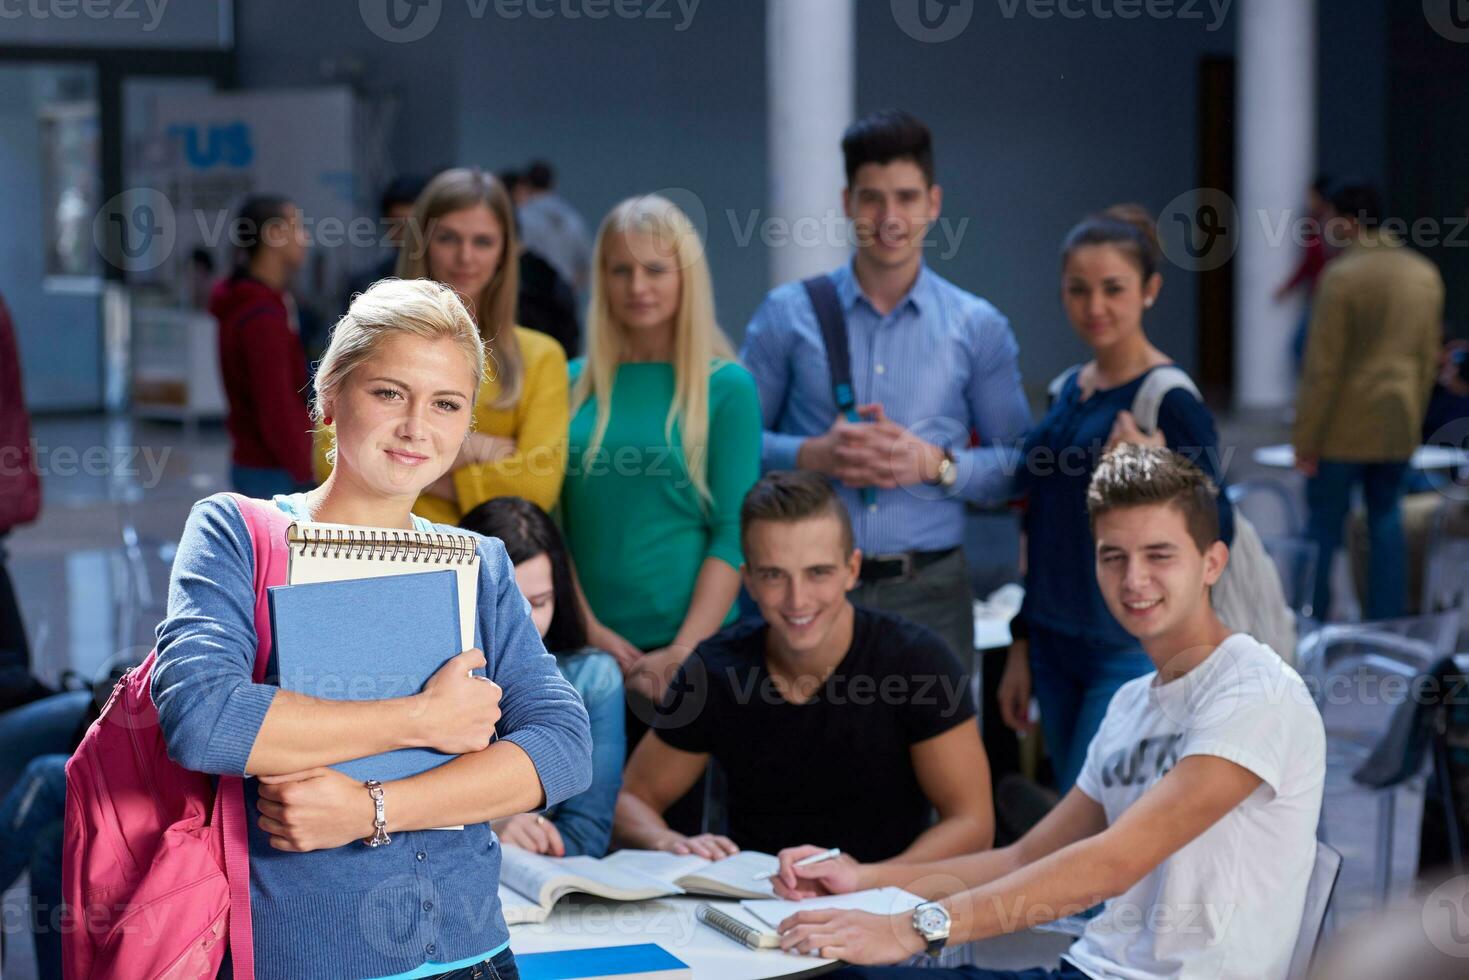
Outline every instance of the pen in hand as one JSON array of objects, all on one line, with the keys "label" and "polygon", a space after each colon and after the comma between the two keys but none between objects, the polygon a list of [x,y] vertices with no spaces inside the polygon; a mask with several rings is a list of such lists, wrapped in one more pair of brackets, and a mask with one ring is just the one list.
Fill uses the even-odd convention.
[{"label": "pen in hand", "polygon": [[[831,848],[825,851],[810,855],[794,863],[791,867],[803,867],[819,863],[839,857],[841,853],[840,848]],[[770,880],[779,876],[779,870],[755,875],[754,880],[761,881]]]}]

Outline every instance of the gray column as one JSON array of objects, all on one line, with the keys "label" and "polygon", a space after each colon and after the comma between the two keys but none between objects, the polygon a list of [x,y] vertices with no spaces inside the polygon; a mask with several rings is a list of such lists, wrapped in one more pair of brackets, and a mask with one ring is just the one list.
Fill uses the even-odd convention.
[{"label": "gray column", "polygon": [[1235,272],[1235,355],[1236,407],[1280,407],[1292,398],[1293,380],[1289,347],[1300,313],[1300,299],[1279,305],[1271,298],[1275,289],[1288,278],[1300,255],[1295,228],[1304,216],[1304,196],[1316,169],[1317,91],[1317,21],[1315,0],[1241,0],[1235,5],[1239,26],[1237,70],[1237,203],[1241,225]]},{"label": "gray column", "polygon": [[846,223],[842,221],[840,191],[845,183],[840,148],[841,133],[854,117],[855,83],[855,13],[852,0],[766,0],[766,39],[770,200],[770,219],[757,227],[767,230],[772,284],[817,274],[841,264],[847,258]]}]

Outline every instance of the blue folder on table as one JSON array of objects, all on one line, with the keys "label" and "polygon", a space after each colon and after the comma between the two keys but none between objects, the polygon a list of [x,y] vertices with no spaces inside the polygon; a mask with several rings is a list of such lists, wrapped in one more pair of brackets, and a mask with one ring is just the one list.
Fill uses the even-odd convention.
[{"label": "blue folder on table", "polygon": [[537,953],[519,954],[515,957],[521,980],[591,980],[595,978],[626,980],[681,980],[692,976],[688,966],[657,944],[646,943],[633,945],[589,948]]},{"label": "blue folder on table", "polygon": [[[460,651],[457,579],[454,570],[439,571],[274,587],[269,589],[269,603],[280,688],[333,700],[378,700],[419,694],[427,680]],[[404,749],[338,764],[332,767],[358,780],[376,779],[384,782],[416,775],[456,758],[430,749]]]}]

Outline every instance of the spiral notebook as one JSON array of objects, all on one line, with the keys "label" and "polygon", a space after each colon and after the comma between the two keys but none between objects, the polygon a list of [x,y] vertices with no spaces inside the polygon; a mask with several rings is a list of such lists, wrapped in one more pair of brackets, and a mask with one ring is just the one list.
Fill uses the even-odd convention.
[{"label": "spiral notebook", "polygon": [[[451,655],[477,646],[476,613],[479,594],[479,551],[473,535],[310,522],[295,522],[285,530],[288,551],[287,588],[400,576],[420,576],[424,573],[452,573],[451,599],[458,601],[451,630]],[[408,774],[444,763],[451,757],[424,749],[402,749],[382,757],[345,764],[345,769],[379,768],[380,761],[386,761],[386,772]],[[444,830],[463,830],[463,827],[440,827]]]},{"label": "spiral notebook", "polygon": [[[272,587],[268,594],[274,639],[279,687],[326,700],[378,701],[413,696],[458,650],[458,617],[456,587],[452,571]],[[425,748],[407,748],[336,764],[332,767],[358,780],[376,779],[384,782],[411,776],[446,763],[455,757]]]},{"label": "spiral notebook", "polygon": [[456,573],[461,651],[477,647],[475,631],[480,560],[475,536],[306,522],[294,522],[288,527],[288,583],[294,585],[380,577],[450,569]]}]

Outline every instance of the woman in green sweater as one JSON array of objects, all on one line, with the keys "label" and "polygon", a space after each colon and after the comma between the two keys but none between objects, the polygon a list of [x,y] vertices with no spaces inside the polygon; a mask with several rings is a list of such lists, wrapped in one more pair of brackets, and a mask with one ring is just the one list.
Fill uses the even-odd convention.
[{"label": "woman in green sweater", "polygon": [[711,279],[700,238],[686,215],[667,199],[652,195],[622,201],[601,224],[594,252],[587,355],[570,363],[571,407],[568,472],[561,499],[563,527],[587,605],[589,642],[617,657],[629,689],[657,702],[678,666],[697,644],[733,620],[740,581],[739,509],[744,495],[759,476],[761,420],[757,388],[715,320]]}]

